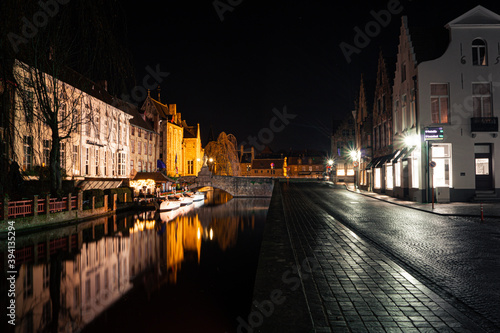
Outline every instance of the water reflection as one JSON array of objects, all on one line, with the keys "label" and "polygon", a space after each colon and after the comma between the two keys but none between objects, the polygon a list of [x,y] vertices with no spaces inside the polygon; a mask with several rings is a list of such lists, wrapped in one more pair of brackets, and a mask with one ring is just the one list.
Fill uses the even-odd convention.
[{"label": "water reflection", "polygon": [[[153,212],[98,219],[68,227],[16,238],[16,327],[5,324],[3,331],[28,332],[44,331],[63,332],[106,330],[118,328],[127,331],[148,329],[154,331],[160,330],[156,318],[146,319],[158,310],[177,324],[175,331],[189,331],[201,323],[179,319],[196,317],[195,309],[206,313],[207,305],[216,307],[208,311],[217,314],[204,319],[204,331],[211,327],[232,332],[235,317],[249,308],[251,293],[265,217],[270,199],[235,199],[223,204],[219,203],[229,198],[208,194],[203,206],[189,205],[168,214]],[[179,309],[178,304],[189,301],[189,314]],[[6,267],[6,246],[3,241],[0,250]],[[10,301],[6,299],[7,291],[2,289],[2,305]],[[141,312],[141,325],[133,320]],[[246,290],[235,294],[234,289]]]}]

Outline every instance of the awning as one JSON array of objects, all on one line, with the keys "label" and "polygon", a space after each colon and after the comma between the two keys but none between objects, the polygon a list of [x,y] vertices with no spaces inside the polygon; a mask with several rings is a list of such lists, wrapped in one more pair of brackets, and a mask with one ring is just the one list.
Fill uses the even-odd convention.
[{"label": "awning", "polygon": [[408,149],[409,148],[405,148],[403,149],[398,151],[397,155],[396,153],[394,160],[393,158],[393,163],[397,163],[406,153]]},{"label": "awning", "polygon": [[173,180],[166,176],[160,172],[138,172],[135,176],[133,180],[150,179],[154,180],[156,183],[160,183],[175,182],[175,180]]},{"label": "awning", "polygon": [[374,165],[378,163],[380,159],[380,157],[375,157],[377,158],[373,158],[366,166],[365,169],[369,169],[373,167],[374,167]]},{"label": "awning", "polygon": [[407,150],[406,154],[401,158],[404,160],[408,159],[411,154],[416,148],[416,146],[415,146],[411,147],[411,148]]},{"label": "awning", "polygon": [[382,156],[374,166],[375,168],[379,168],[383,167],[384,164],[391,161],[394,157],[397,152],[393,152],[393,153],[386,155]]}]

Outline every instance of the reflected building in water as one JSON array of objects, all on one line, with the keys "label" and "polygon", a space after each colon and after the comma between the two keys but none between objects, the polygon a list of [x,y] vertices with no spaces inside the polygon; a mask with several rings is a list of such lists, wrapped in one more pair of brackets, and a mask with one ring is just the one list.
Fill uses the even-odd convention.
[{"label": "reflected building in water", "polygon": [[[195,208],[183,208],[164,222],[153,212],[148,214],[106,218],[58,229],[53,232],[45,232],[18,238],[19,252],[16,282],[16,321],[15,332],[32,332],[47,331],[70,332],[80,331],[136,286],[143,286],[148,296],[167,285],[175,286],[184,263],[192,263],[197,266],[218,247],[218,252],[225,252],[237,246],[243,233],[251,234],[255,228],[255,216],[265,217],[270,199],[234,199],[223,205],[207,205]],[[209,196],[207,202],[221,202],[229,197]],[[6,247],[0,247],[5,261]],[[4,288],[1,293],[7,294]]]}]

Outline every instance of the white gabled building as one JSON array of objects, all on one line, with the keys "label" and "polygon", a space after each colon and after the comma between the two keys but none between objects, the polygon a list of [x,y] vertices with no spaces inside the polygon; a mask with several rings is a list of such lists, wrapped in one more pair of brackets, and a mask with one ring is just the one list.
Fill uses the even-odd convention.
[{"label": "white gabled building", "polygon": [[437,59],[419,65],[419,104],[421,128],[443,127],[443,140],[427,141],[429,146],[429,158],[437,164],[431,171],[433,183],[436,187],[437,201],[468,201],[472,199],[482,200],[497,197],[500,187],[500,174],[496,175],[494,166],[500,165],[500,140],[498,136],[498,115],[500,111],[500,89],[494,89],[500,86],[500,16],[479,5],[445,25],[450,34],[450,43],[445,53]]},{"label": "white gabled building", "polygon": [[[397,153],[394,159],[394,195],[417,201],[431,202],[431,186],[435,187],[436,200],[440,202],[496,199],[500,190],[500,176],[495,174],[495,165],[500,165],[500,140],[498,136],[498,115],[500,111],[500,90],[496,89],[500,84],[500,16],[480,5],[445,25],[450,35],[443,44],[438,33],[426,34],[408,27],[407,20],[403,17],[393,90],[394,112],[394,142]],[[437,56],[435,52],[443,46],[448,47]]]}]

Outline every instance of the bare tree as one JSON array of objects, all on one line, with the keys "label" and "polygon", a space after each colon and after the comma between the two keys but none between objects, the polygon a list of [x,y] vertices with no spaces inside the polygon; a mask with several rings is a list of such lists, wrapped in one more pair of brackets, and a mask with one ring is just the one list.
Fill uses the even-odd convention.
[{"label": "bare tree", "polygon": [[[1,18],[5,23],[2,32],[1,47],[9,61],[16,84],[17,94],[21,100],[23,114],[28,130],[36,134],[35,139],[50,140],[49,173],[51,194],[60,194],[62,187],[61,162],[61,142],[72,137],[79,127],[88,122],[92,122],[92,117],[81,113],[85,94],[92,90],[94,84],[91,80],[99,81],[103,78],[96,75],[110,75],[114,73],[117,78],[130,76],[131,72],[127,53],[114,35],[121,25],[117,21],[123,22],[125,18],[115,15],[120,6],[117,0],[106,0],[88,1],[80,0],[68,1],[37,2],[26,0],[4,0],[1,5]],[[123,83],[122,79],[113,82]],[[21,123],[10,125],[15,127]],[[22,125],[18,130],[25,129]],[[41,127],[38,132],[36,126]]]}]

